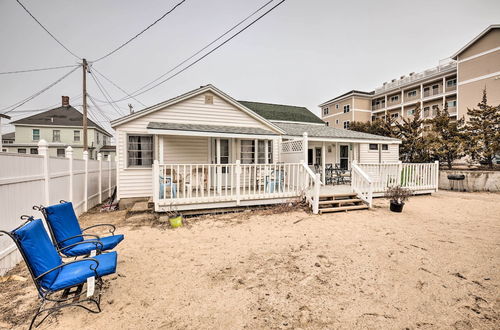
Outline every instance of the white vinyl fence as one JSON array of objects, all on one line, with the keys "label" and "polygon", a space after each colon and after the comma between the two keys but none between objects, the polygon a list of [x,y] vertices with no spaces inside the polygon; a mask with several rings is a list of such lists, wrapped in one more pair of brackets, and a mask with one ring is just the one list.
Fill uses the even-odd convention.
[{"label": "white vinyl fence", "polygon": [[[20,219],[20,215],[32,215],[36,217],[42,217],[41,213],[32,209],[33,205],[51,205],[57,203],[61,200],[72,201],[77,214],[84,212],[110,197],[116,183],[116,163],[110,160],[103,160],[98,155],[98,160],[88,160],[88,156],[84,151],[84,159],[73,159],[73,152],[71,147],[66,148],[66,158],[49,157],[46,142],[42,140],[39,144],[39,155],[34,155],[7,153],[0,153],[0,229],[8,231],[14,229],[22,223]],[[0,276],[13,267],[21,258],[15,245],[9,237],[0,236]]]}]

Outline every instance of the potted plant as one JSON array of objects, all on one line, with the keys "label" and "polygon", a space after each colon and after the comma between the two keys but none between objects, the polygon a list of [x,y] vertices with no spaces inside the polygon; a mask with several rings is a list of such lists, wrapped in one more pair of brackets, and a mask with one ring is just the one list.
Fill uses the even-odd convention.
[{"label": "potted plant", "polygon": [[406,202],[412,194],[411,190],[398,185],[396,186],[388,187],[385,192],[385,197],[390,200],[390,210],[393,212],[402,212],[405,200]]}]

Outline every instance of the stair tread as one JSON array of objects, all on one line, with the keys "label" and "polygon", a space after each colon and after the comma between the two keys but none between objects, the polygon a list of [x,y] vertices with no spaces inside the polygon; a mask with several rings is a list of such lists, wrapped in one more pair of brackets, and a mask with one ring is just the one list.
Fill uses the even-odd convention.
[{"label": "stair tread", "polygon": [[361,202],[362,202],[362,200],[358,198],[354,198],[352,199],[347,199],[329,200],[319,201],[320,206],[321,205],[336,204],[348,203]]},{"label": "stair tread", "polygon": [[367,205],[363,204],[364,205],[345,206],[341,207],[327,208],[323,208],[319,209],[319,212],[322,213],[335,212],[353,210],[367,209],[369,208]]},{"label": "stair tread", "polygon": [[324,198],[335,197],[333,198],[340,197],[346,197],[357,196],[357,194],[355,193],[340,193],[336,194],[322,194],[318,197],[323,198]]}]

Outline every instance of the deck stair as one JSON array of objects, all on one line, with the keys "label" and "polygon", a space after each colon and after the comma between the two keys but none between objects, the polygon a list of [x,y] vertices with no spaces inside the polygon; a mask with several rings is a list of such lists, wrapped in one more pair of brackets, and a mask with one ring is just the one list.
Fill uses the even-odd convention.
[{"label": "deck stair", "polygon": [[364,202],[364,201],[358,198],[356,193],[339,193],[337,194],[326,194],[320,195],[319,204],[319,214],[326,213],[345,211],[360,210],[370,208]]}]

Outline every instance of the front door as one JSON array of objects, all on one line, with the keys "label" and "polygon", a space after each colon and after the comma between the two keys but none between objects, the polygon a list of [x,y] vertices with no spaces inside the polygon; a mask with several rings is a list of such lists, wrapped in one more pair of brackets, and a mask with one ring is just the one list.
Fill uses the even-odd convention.
[{"label": "front door", "polygon": [[340,164],[340,168],[343,169],[348,170],[349,168],[349,146],[347,145],[340,145],[340,151],[339,149],[340,157],[339,156]]},{"label": "front door", "polygon": [[[230,160],[230,139],[222,139],[214,138],[212,145],[213,149],[212,158],[212,164],[229,164]],[[214,169],[214,173],[211,173],[212,179],[212,185],[218,187],[220,191],[222,185],[223,187],[226,183],[230,184],[228,175],[229,175],[227,167],[223,167]],[[218,154],[218,150],[220,150],[220,157]]]}]

